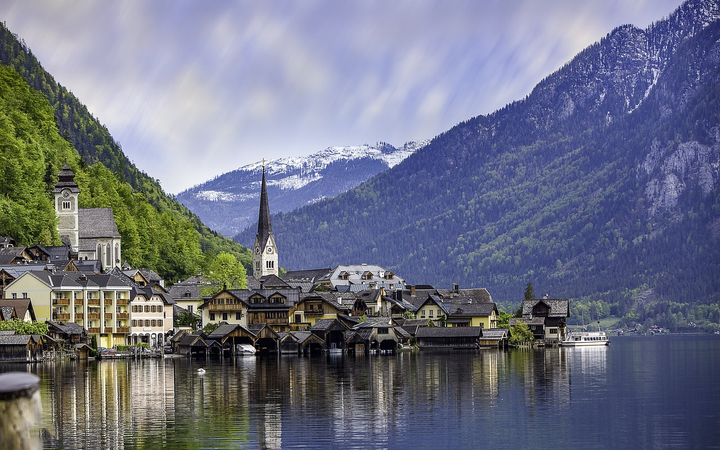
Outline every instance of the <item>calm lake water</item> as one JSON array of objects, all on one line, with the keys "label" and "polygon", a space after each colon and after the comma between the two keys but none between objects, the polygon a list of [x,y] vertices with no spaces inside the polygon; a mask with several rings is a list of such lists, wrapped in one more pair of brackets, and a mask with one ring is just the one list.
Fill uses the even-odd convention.
[{"label": "calm lake water", "polygon": [[[0,366],[0,371],[28,370],[40,376],[46,447],[51,448],[337,448],[348,449],[397,448],[594,448],[603,449],[720,448],[720,336],[613,337],[610,347],[592,348],[431,353],[427,352],[372,356],[272,357],[218,361],[190,359],[50,363]],[[201,366],[207,370],[202,376],[196,372]]]}]

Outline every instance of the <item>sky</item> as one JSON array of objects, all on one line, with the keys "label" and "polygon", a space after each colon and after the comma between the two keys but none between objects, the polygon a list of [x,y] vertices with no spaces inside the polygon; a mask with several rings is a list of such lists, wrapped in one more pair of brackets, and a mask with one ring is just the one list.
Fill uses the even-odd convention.
[{"label": "sky", "polygon": [[130,160],[140,169],[159,181],[166,192],[175,194],[229,171],[265,159],[308,155],[329,147],[386,142],[398,147],[409,141],[429,139],[474,116],[489,114],[530,93],[535,85],[619,25],[631,24],[644,28],[674,12],[681,0],[301,0],[294,1],[82,0],[1,0],[0,20],[23,40],[55,80],[75,94],[108,129]]}]

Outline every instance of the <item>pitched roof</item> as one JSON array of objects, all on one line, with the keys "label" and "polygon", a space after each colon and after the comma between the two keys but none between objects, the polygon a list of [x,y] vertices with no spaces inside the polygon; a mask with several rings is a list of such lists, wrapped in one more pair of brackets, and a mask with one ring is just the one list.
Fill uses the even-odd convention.
[{"label": "pitched roof", "polygon": [[416,336],[418,338],[428,338],[468,337],[477,338],[482,336],[482,328],[478,327],[422,327],[417,329]]},{"label": "pitched roof", "polygon": [[114,217],[112,208],[83,208],[79,210],[78,221],[79,235],[80,239],[116,238],[121,238]]},{"label": "pitched roof", "polygon": [[0,299],[0,307],[10,307],[15,309],[16,315],[19,319],[24,320],[26,313],[30,312],[30,318],[35,321],[35,315],[33,307],[30,299],[25,298],[23,299]]},{"label": "pitched roof", "polygon": [[522,316],[532,316],[534,307],[542,302],[548,305],[550,309],[548,317],[570,317],[569,304],[569,299],[533,299],[531,300],[524,300],[522,304]]},{"label": "pitched roof", "polygon": [[491,296],[487,289],[483,288],[473,288],[469,289],[437,289],[438,293],[445,302],[450,301],[454,303],[466,303],[489,302],[493,301]]}]

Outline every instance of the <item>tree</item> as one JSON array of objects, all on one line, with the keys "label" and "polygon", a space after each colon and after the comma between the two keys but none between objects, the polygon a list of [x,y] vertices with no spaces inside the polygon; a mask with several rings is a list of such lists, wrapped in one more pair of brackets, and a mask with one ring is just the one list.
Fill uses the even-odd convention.
[{"label": "tree", "polygon": [[499,310],[497,327],[499,328],[503,328],[508,329],[509,327],[509,319],[514,316],[504,311],[500,311]]},{"label": "tree", "polygon": [[519,345],[533,340],[534,336],[532,332],[526,323],[519,320],[510,330],[510,343],[514,345]]},{"label": "tree", "polygon": [[525,300],[530,300],[535,299],[535,296],[531,282],[528,282],[525,290],[524,297]]},{"label": "tree", "polygon": [[225,289],[245,289],[247,286],[246,272],[245,268],[237,259],[234,255],[226,252],[220,252],[215,259],[204,273],[204,277],[209,283],[202,288],[202,296],[211,296]]},{"label": "tree", "polygon": [[206,324],[203,328],[203,332],[209,335],[214,331],[220,326],[220,323],[214,322],[213,322]]},{"label": "tree", "polygon": [[192,313],[188,311],[184,311],[175,317],[175,326],[182,327],[191,327],[194,329],[197,327],[198,317]]}]

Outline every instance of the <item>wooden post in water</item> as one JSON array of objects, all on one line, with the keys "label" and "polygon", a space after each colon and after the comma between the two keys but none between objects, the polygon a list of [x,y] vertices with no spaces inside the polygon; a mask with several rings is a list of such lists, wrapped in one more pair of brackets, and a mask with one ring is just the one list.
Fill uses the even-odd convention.
[{"label": "wooden post in water", "polygon": [[0,450],[11,449],[41,449],[41,444],[38,426],[41,416],[42,408],[39,390],[39,377],[33,374],[21,372],[0,373],[0,425]]}]

